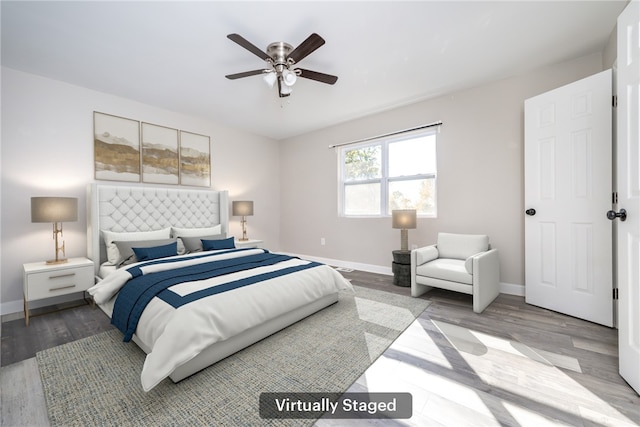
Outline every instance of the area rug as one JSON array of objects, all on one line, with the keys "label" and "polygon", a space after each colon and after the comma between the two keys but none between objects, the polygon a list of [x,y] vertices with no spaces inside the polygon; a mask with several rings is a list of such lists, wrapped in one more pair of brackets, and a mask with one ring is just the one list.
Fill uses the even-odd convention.
[{"label": "area rug", "polygon": [[122,332],[113,330],[40,352],[36,356],[42,380],[51,425],[112,425],[116,426],[203,425],[312,425],[315,420],[302,419],[276,420],[259,418],[259,397],[262,392],[320,392],[341,393],[347,390],[428,305],[427,301],[354,286],[356,294],[341,293],[338,302],[176,384],[167,379],[146,394],[140,385],[140,373],[145,355],[134,343],[122,343]]}]

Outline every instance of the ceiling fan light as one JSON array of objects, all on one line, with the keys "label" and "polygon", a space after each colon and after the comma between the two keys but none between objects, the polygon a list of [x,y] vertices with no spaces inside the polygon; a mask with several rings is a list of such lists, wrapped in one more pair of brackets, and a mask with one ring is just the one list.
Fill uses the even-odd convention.
[{"label": "ceiling fan light", "polygon": [[263,77],[264,81],[268,84],[270,88],[274,88],[273,87],[276,81],[276,76],[274,72],[267,72]]},{"label": "ceiling fan light", "polygon": [[289,95],[293,90],[293,88],[292,87],[285,84],[280,86],[280,93],[283,95]]},{"label": "ceiling fan light", "polygon": [[289,87],[294,85],[297,79],[297,77],[296,73],[287,69],[286,69],[282,71],[283,80],[284,84]]}]

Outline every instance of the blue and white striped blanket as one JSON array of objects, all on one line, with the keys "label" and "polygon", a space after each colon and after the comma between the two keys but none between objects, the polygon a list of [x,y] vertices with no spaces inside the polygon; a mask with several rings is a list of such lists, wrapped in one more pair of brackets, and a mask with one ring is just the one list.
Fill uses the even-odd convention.
[{"label": "blue and white striped blanket", "polygon": [[142,388],[147,392],[169,375],[178,367],[190,360],[210,345],[227,339],[279,316],[341,290],[353,290],[350,283],[332,268],[326,265],[260,249],[236,249],[173,257],[134,264],[111,273],[88,291],[101,306],[112,308],[112,321],[124,334],[127,341],[135,332],[136,340],[148,353],[141,374]]},{"label": "blue and white striped blanket", "polygon": [[177,294],[170,289],[173,285],[189,281],[198,281],[260,267],[269,266],[295,258],[287,255],[276,254],[263,250],[263,253],[230,259],[215,260],[213,255],[197,256],[188,259],[195,259],[206,262],[157,272],[145,273],[142,267],[149,265],[160,264],[171,265],[166,260],[146,263],[126,269],[132,277],[119,292],[113,308],[111,323],[124,333],[124,342],[130,341],[135,331],[142,312],[150,301],[156,296],[173,307],[177,308],[199,299],[289,274],[306,269],[322,265],[314,262],[258,274],[222,284],[212,285],[186,295]]}]

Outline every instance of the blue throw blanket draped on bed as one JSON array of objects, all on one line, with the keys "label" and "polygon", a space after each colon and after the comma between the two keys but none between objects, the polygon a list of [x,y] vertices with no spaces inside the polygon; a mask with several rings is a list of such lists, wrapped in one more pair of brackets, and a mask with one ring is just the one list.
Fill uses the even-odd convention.
[{"label": "blue throw blanket draped on bed", "polygon": [[211,287],[183,296],[174,293],[167,289],[174,285],[189,281],[203,280],[245,270],[272,265],[294,258],[290,256],[272,253],[265,251],[265,253],[223,260],[214,261],[175,269],[147,274],[143,274],[138,267],[133,267],[128,271],[134,276],[120,291],[114,305],[111,323],[124,333],[124,342],[130,341],[135,331],[141,315],[147,304],[156,296],[162,299],[176,308],[195,300],[301,270],[321,265],[314,262],[307,264],[257,275]]}]

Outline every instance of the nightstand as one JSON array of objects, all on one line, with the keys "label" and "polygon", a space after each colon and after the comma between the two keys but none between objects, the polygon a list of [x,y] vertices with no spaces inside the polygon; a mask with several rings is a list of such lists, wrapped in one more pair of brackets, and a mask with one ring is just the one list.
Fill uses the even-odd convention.
[{"label": "nightstand", "polygon": [[394,277],[393,284],[398,286],[407,287],[411,286],[411,275],[410,277],[411,269],[411,251],[396,250],[392,251],[393,256],[392,270]]},{"label": "nightstand", "polygon": [[24,305],[25,324],[29,326],[29,311],[28,302],[63,295],[80,292],[84,292],[94,285],[94,265],[91,260],[84,258],[70,258],[67,263],[59,264],[47,264],[43,262],[28,263],[23,265]]},{"label": "nightstand", "polygon": [[251,239],[243,241],[236,239],[235,239],[234,243],[236,248],[256,248],[260,246],[263,242],[262,240]]}]

